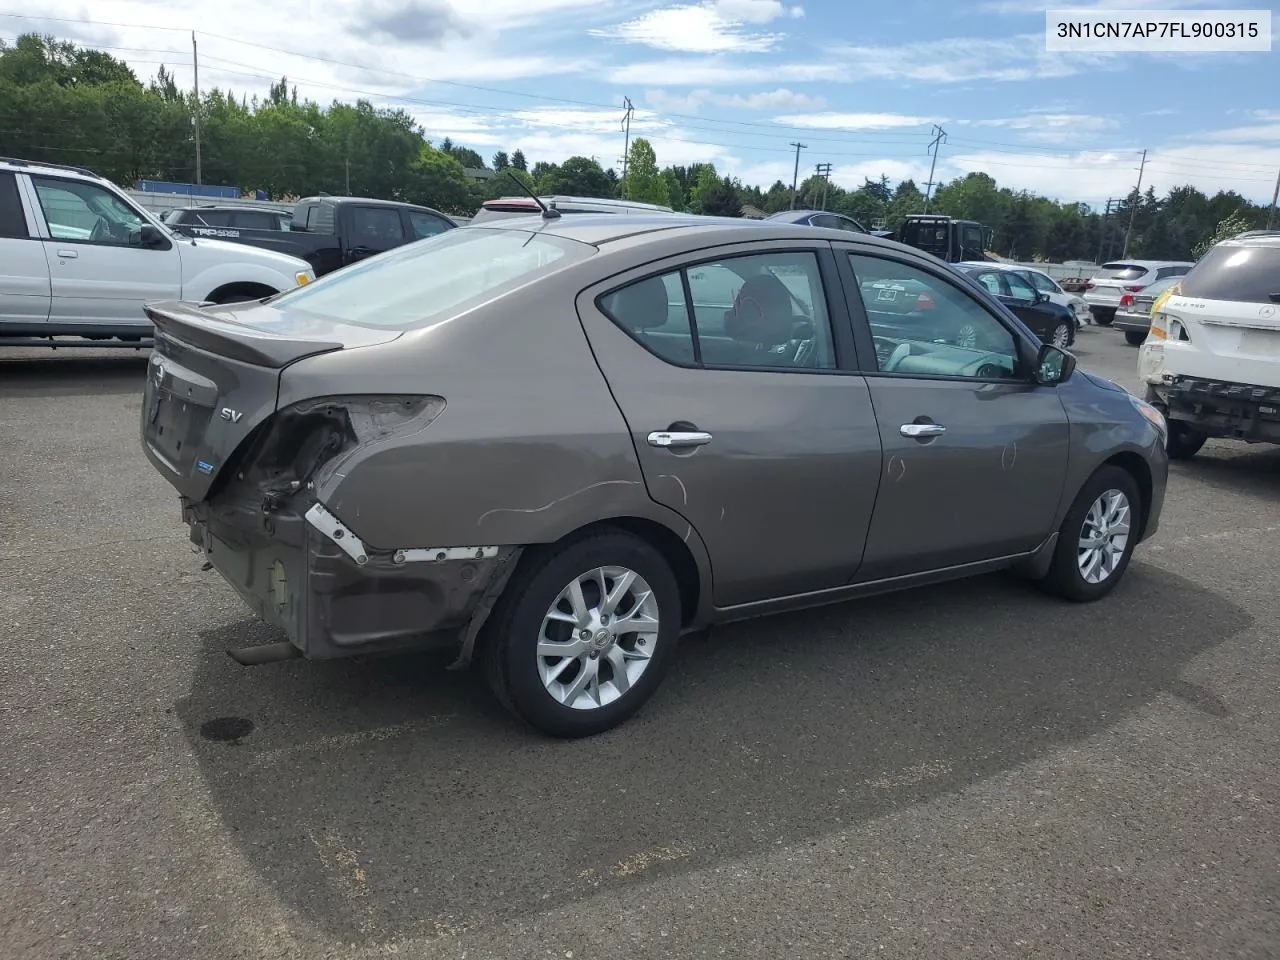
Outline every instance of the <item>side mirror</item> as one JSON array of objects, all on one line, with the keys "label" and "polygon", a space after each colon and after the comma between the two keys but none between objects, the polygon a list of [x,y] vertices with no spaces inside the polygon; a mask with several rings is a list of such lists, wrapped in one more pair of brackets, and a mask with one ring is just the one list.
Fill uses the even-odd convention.
[{"label": "side mirror", "polygon": [[1076,366],[1076,359],[1069,353],[1049,343],[1041,346],[1035,362],[1034,379],[1038,385],[1055,385],[1063,382],[1070,378]]},{"label": "side mirror", "polygon": [[144,247],[155,247],[160,245],[163,241],[163,235],[160,230],[150,223],[143,223],[140,228],[140,244]]},{"label": "side mirror", "polygon": [[1046,302],[1050,299],[1048,294],[1042,291],[1037,290],[1035,296],[1035,303],[1038,304]]}]

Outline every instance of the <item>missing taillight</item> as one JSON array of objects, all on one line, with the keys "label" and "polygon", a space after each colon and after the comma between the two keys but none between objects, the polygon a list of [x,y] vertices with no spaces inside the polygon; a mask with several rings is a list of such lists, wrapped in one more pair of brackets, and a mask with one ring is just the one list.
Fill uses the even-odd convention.
[{"label": "missing taillight", "polygon": [[445,399],[434,396],[408,396],[375,395],[323,397],[296,404],[278,411],[260,430],[245,452],[235,471],[235,481],[266,491],[286,495],[299,490],[311,482],[321,482],[331,474],[350,452],[362,446],[399,435],[408,436],[428,427],[445,408]]}]

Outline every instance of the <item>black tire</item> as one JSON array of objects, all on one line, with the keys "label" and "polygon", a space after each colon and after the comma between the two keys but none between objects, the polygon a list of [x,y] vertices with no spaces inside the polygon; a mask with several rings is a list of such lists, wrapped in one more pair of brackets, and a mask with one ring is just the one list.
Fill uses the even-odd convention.
[{"label": "black tire", "polygon": [[[1048,592],[1074,602],[1092,602],[1106,596],[1123,577],[1138,541],[1143,507],[1138,486],[1131,474],[1117,466],[1105,465],[1095,472],[1083,485],[1062,523],[1050,568],[1041,584]],[[1096,500],[1109,490],[1117,490],[1125,495],[1129,504],[1129,535],[1121,556],[1110,574],[1100,582],[1092,583],[1085,579],[1079,568],[1079,543],[1086,515]]]},{"label": "black tire", "polygon": [[222,296],[215,300],[215,303],[220,305],[258,301],[272,294],[263,294],[260,296],[249,294],[232,294]]},{"label": "black tire", "polygon": [[1193,458],[1203,446],[1207,439],[1207,435],[1196,430],[1179,421],[1169,419],[1168,424],[1169,432],[1166,445],[1166,450],[1170,459],[1179,460],[1185,460]]},{"label": "black tire", "polygon": [[1131,345],[1140,345],[1146,340],[1148,335],[1146,331],[1125,331],[1125,338],[1127,343]]},{"label": "black tire", "polygon": [[[642,707],[659,685],[673,658],[681,630],[681,602],[677,580],[662,555],[644,540],[622,531],[608,531],[569,541],[545,551],[527,554],[502,596],[484,632],[482,655],[487,679],[499,701],[521,719],[542,732],[556,737],[575,738],[594,735],[619,725]],[[575,579],[597,567],[620,566],[635,572],[647,582],[658,605],[659,629],[648,664],[629,689],[609,704],[589,709],[576,709],[560,703],[544,686],[538,667],[537,647],[545,616],[563,590]]]},{"label": "black tire", "polygon": [[1095,324],[1105,327],[1109,326],[1113,323],[1115,315],[1115,310],[1099,310],[1093,310],[1093,316]]}]

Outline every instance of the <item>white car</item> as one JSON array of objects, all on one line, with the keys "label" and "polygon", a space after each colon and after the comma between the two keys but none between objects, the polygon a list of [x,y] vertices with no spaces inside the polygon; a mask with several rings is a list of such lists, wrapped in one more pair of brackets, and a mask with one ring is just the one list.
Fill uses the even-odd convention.
[{"label": "white car", "polygon": [[133,345],[152,336],[152,325],[143,312],[143,303],[163,299],[222,303],[257,300],[314,280],[314,273],[306,260],[241,244],[178,236],[113,184],[83,168],[0,158],[0,345],[21,338],[76,336]]},{"label": "white car", "polygon": [[1117,310],[1126,294],[1137,294],[1156,281],[1171,277],[1184,276],[1195,264],[1191,262],[1177,261],[1126,260],[1104,263],[1087,282],[1084,297],[1090,308],[1094,321],[1101,326],[1109,326],[1113,321]]},{"label": "white car", "polygon": [[1146,385],[1146,399],[1165,414],[1169,427],[1167,447],[1170,458],[1185,459],[1195,455],[1210,435],[1252,442],[1280,443],[1280,231],[1249,231],[1210,248],[1190,272],[1158,299],[1153,307],[1149,335],[1139,351],[1138,375]]},{"label": "white car", "polygon": [[1072,313],[1075,319],[1077,329],[1091,320],[1089,305],[1082,297],[1067,292],[1049,275],[1033,268],[1010,263],[982,263],[966,262],[961,265],[980,265],[984,267],[992,267],[1017,273],[1038,291],[1046,295],[1051,302],[1067,307]]}]

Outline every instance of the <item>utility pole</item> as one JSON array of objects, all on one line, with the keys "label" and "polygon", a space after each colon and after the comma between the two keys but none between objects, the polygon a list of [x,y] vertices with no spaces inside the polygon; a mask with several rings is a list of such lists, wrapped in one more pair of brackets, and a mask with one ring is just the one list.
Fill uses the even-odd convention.
[{"label": "utility pole", "polygon": [[1266,224],[1266,229],[1272,229],[1277,203],[1277,199],[1280,198],[1280,173],[1278,171],[1276,185],[1273,191],[1273,196],[1268,213]]},{"label": "utility pole", "polygon": [[798,171],[800,151],[808,146],[799,142],[791,142],[790,146],[796,147],[795,165],[793,173],[793,182],[791,199],[789,209],[795,209],[796,194],[798,185]]},{"label": "utility pole", "polygon": [[349,158],[345,158],[345,192],[347,196],[351,196],[350,175],[350,165]]},{"label": "utility pole", "polygon": [[939,146],[946,141],[946,131],[935,123],[933,129],[935,135],[929,146],[932,159],[923,212],[927,214],[934,181],[933,179],[937,156]]},{"label": "utility pole", "polygon": [[1141,186],[1147,152],[1144,148],[1142,155],[1142,159],[1136,188],[1128,227],[1126,231],[1122,253],[1122,258],[1127,257],[1127,252],[1131,237],[1137,212],[1141,199]]},{"label": "utility pole", "polygon": [[629,131],[631,118],[634,111],[633,105],[629,98],[624,96],[624,103],[625,111],[622,123],[624,131],[624,153],[622,159],[623,168],[622,175],[622,191],[625,198],[629,161]]},{"label": "utility pole", "polygon": [[816,175],[823,180],[821,199],[821,204],[820,209],[825,210],[825,204],[831,169],[831,164],[828,162],[820,163],[815,166]]},{"label": "utility pole", "polygon": [[201,106],[198,77],[198,53],[196,35],[192,30],[193,64],[195,96],[194,112],[195,168],[195,180],[197,185],[202,184],[201,138],[200,117],[200,110]]},{"label": "utility pole", "polygon": [[1106,236],[1107,228],[1113,200],[1108,197],[1106,204],[1104,215],[1100,223],[1100,232],[1099,247],[1097,261],[1099,265],[1103,262],[1103,247]]}]

